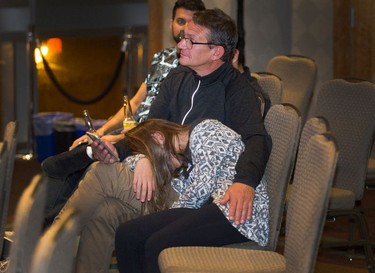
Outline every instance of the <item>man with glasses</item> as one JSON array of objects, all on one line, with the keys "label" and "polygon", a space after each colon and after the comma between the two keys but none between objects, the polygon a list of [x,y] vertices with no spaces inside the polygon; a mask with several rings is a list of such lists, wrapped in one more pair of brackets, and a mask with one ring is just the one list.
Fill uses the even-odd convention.
[{"label": "man with glasses", "polygon": [[[160,272],[158,266],[158,254],[167,247],[199,245],[204,246],[220,246],[232,243],[244,242],[250,239],[259,242],[260,237],[252,238],[253,232],[252,228],[258,229],[267,228],[261,225],[261,221],[254,227],[250,227],[255,189],[261,181],[271,148],[270,138],[265,129],[254,91],[249,81],[236,69],[232,65],[232,58],[238,39],[236,26],[232,19],[219,9],[208,9],[194,14],[193,20],[186,25],[183,38],[177,45],[180,55],[180,66],[173,70],[164,81],[158,96],[151,107],[149,118],[161,118],[184,124],[189,124],[205,118],[216,119],[240,134],[246,149],[240,156],[236,166],[236,174],[233,182],[220,201],[220,205],[225,205],[229,202],[228,220],[219,208],[210,204],[203,205],[203,208],[179,210],[171,209],[144,216],[122,224],[118,229],[116,235],[116,253],[120,272],[144,272],[155,273]],[[232,228],[226,229],[230,223]]]},{"label": "man with glasses", "polygon": [[[191,123],[199,119],[206,118],[217,119],[240,134],[246,146],[245,152],[241,156],[236,167],[237,174],[234,182],[221,202],[230,204],[230,219],[239,224],[244,222],[251,217],[252,203],[255,188],[261,179],[270,153],[271,141],[264,127],[263,121],[252,86],[231,64],[233,54],[238,38],[235,23],[225,14],[220,10],[198,11],[199,16],[193,16],[193,21],[186,25],[183,38],[178,44],[180,59],[180,65],[169,74],[162,84],[161,89],[150,110],[149,118],[161,118],[180,123]],[[147,189],[148,194],[153,189],[152,170],[148,169],[148,159],[144,158],[138,162],[136,169],[142,170],[143,177],[134,182],[134,190]],[[113,163],[114,159],[97,141],[92,144],[95,158],[107,163]],[[108,143],[113,152],[124,158],[124,142],[119,142],[114,146]]]},{"label": "man with glasses", "polygon": [[221,11],[217,9],[202,11],[193,16],[193,21],[187,24],[184,31],[184,37],[177,45],[180,55],[180,66],[173,71],[165,80],[158,96],[150,110],[150,117],[162,118],[181,123],[190,123],[201,118],[208,118],[217,119],[240,134],[246,146],[244,154],[240,157],[236,169],[236,175],[234,183],[227,193],[222,202],[230,202],[230,218],[238,224],[243,222],[251,217],[252,199],[254,194],[254,190],[261,180],[270,151],[270,139],[264,127],[263,120],[259,110],[256,97],[253,88],[231,63],[238,37],[235,25],[229,17]]}]

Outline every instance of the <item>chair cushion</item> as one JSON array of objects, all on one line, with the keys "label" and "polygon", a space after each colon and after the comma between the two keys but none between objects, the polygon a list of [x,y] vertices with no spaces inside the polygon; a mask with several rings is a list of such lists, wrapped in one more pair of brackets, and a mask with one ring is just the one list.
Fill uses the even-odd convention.
[{"label": "chair cushion", "polygon": [[331,193],[329,203],[329,210],[336,209],[353,209],[355,205],[355,196],[353,192],[348,190],[333,187]]},{"label": "chair cushion", "polygon": [[245,249],[240,249],[220,247],[174,247],[163,250],[159,257],[159,266],[162,273],[186,273],[190,272],[221,273],[241,273],[245,272],[249,273],[254,272],[284,272],[286,267],[286,262],[284,258],[281,254],[271,251],[260,251]]}]

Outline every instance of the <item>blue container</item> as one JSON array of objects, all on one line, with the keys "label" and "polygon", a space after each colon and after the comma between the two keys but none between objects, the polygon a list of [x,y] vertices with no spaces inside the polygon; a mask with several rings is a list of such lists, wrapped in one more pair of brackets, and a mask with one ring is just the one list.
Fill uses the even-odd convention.
[{"label": "blue container", "polygon": [[67,120],[73,117],[73,113],[59,112],[42,112],[33,115],[33,124],[34,134],[36,146],[37,157],[39,161],[42,161],[48,157],[56,154],[56,144],[54,132],[53,123],[55,119],[65,119]]},{"label": "blue container", "polygon": [[74,120],[73,118],[63,117],[57,117],[53,119],[53,124],[55,143],[55,153],[58,154],[69,150],[69,148],[72,144],[75,139],[75,127]]},{"label": "blue container", "polygon": [[86,133],[87,128],[85,122],[86,121],[82,118],[74,118],[75,129],[75,133],[76,139],[80,137]]}]

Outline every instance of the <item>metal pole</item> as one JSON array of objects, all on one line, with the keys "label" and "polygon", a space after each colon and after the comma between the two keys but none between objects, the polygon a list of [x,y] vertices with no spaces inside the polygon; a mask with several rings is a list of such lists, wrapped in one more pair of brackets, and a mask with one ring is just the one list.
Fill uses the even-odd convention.
[{"label": "metal pole", "polygon": [[244,53],[245,47],[245,39],[244,20],[244,1],[242,0],[237,0],[237,25],[239,38],[237,47],[239,51],[239,58],[238,60],[240,64],[245,65],[245,51]]},{"label": "metal pole", "polygon": [[26,50],[28,58],[29,76],[29,90],[30,94],[29,99],[28,115],[29,121],[27,125],[27,130],[28,134],[26,146],[26,154],[21,156],[22,159],[28,160],[32,159],[35,154],[35,145],[33,137],[33,122],[32,118],[36,108],[37,102],[37,82],[36,80],[37,74],[34,57],[34,51],[36,47],[35,26],[35,11],[36,5],[35,0],[30,0],[30,6],[29,4],[30,14],[30,22],[26,39]]}]

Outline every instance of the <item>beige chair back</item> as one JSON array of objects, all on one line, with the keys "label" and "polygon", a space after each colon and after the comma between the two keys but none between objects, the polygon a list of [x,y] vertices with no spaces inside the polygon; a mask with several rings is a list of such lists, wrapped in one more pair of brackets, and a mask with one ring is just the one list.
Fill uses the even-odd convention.
[{"label": "beige chair back", "polygon": [[252,76],[257,79],[257,80],[259,84],[263,90],[269,97],[271,102],[271,106],[276,104],[280,104],[281,103],[282,93],[283,91],[282,82],[280,78],[274,74],[265,72],[258,72],[256,73],[251,73]]},{"label": "beige chair back", "polygon": [[[369,157],[375,134],[375,84],[367,81],[349,81],[342,79],[335,79],[323,83],[318,94],[315,107],[315,114],[326,118],[330,126],[330,130],[336,138],[340,153],[337,165],[337,173],[335,177],[329,203],[328,218],[333,219],[344,216],[357,220],[350,223],[351,227],[348,226],[348,241],[341,240],[337,243],[333,240],[320,244],[325,248],[341,246],[341,248],[346,247],[348,251],[355,245],[363,247],[368,266],[374,273],[375,267],[375,261],[372,243],[369,231],[364,214],[360,206],[357,205],[362,199],[365,187]],[[357,241],[354,231],[355,224],[358,224],[360,237]]]},{"label": "beige chair back", "polygon": [[335,187],[351,191],[354,193],[355,200],[361,200],[363,196],[369,157],[375,134],[375,84],[368,82],[351,82],[341,79],[335,79],[323,83],[318,94],[314,115],[324,117],[328,122],[332,133],[335,137],[340,151],[340,156],[338,160],[338,170],[333,185]]},{"label": "beige chair back", "polygon": [[46,180],[39,174],[34,176],[30,183],[24,191],[21,196],[16,209],[15,218],[13,226],[14,234],[10,248],[9,267],[7,273],[29,272],[31,259],[35,249],[35,247],[42,231],[42,225],[44,217],[44,210],[46,195]]},{"label": "beige chair back", "polygon": [[73,269],[74,261],[76,254],[76,248],[78,240],[78,235],[80,231],[80,226],[78,214],[75,210],[71,209],[66,211],[62,217],[43,234],[38,243],[32,260],[30,273],[66,273],[74,272]]},{"label": "beige chair back", "polygon": [[269,196],[270,202],[269,206],[270,210],[270,229],[269,242],[265,248],[258,245],[252,242],[231,245],[231,247],[237,247],[257,249],[262,249],[275,250],[277,245],[283,214],[287,188],[291,176],[291,172],[294,165],[295,154],[297,148],[301,125],[300,117],[294,106],[278,104],[271,107],[266,116],[265,121],[265,126],[267,131],[271,137],[272,141],[272,150],[262,179],[266,180],[267,190]]},{"label": "beige chair back", "polygon": [[294,273],[301,272],[306,272],[313,273],[314,271],[319,244],[323,229],[328,206],[328,202],[336,167],[338,154],[335,141],[332,136],[326,135],[314,135],[308,142],[298,157],[294,177],[293,186],[288,203],[288,207],[286,217],[286,234],[284,256],[286,260],[287,268],[286,272]]},{"label": "beige chair back", "polygon": [[299,110],[302,120],[302,125],[306,120],[317,78],[317,66],[314,60],[305,56],[293,55],[280,55],[282,56],[277,56],[271,59],[267,65],[266,71],[274,74],[280,77],[283,83],[283,90],[281,102],[284,103],[289,103],[295,106]]}]

